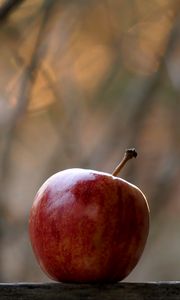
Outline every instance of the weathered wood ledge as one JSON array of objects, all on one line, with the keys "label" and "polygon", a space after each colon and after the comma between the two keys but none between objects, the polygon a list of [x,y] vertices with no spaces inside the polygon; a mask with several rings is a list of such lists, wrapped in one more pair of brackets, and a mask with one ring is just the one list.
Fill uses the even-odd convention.
[{"label": "weathered wood ledge", "polygon": [[134,283],[121,282],[116,284],[73,284],[51,283],[0,283],[0,300],[14,300],[16,299],[27,300],[31,299],[36,300],[44,299],[43,300],[98,300],[140,300],[180,300],[180,281],[178,282],[170,281],[172,282],[156,282]]}]

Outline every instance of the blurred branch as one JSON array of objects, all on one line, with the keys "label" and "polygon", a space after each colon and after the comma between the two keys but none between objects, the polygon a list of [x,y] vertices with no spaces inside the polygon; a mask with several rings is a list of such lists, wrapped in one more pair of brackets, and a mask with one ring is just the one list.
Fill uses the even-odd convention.
[{"label": "blurred branch", "polygon": [[0,23],[1,23],[6,20],[9,16],[18,6],[22,4],[25,0],[7,0],[2,4],[0,6]]},{"label": "blurred branch", "polygon": [[43,8],[44,11],[39,31],[34,48],[29,65],[26,66],[22,80],[21,85],[18,103],[14,112],[13,119],[12,117],[11,123],[14,123],[18,118],[21,115],[25,112],[27,105],[28,104],[31,92],[31,89],[35,81],[37,73],[38,70],[42,61],[43,60],[47,50],[47,45],[43,47],[42,46],[42,42],[44,35],[45,26],[48,20],[50,12],[50,8],[48,4],[45,9]]},{"label": "blurred branch", "polygon": [[22,79],[20,85],[20,91],[18,100],[10,121],[3,133],[2,141],[3,147],[0,159],[0,173],[1,183],[3,178],[5,178],[5,174],[8,170],[7,163],[8,165],[9,152],[11,147],[10,146],[16,125],[19,119],[23,114],[26,110],[31,94],[31,90],[36,79],[37,73],[39,69],[41,63],[46,53],[48,45],[42,47],[42,41],[44,37],[45,28],[51,13],[55,1],[45,0],[42,5],[42,13],[43,13],[40,26],[39,31],[31,58],[30,62],[25,68]]}]

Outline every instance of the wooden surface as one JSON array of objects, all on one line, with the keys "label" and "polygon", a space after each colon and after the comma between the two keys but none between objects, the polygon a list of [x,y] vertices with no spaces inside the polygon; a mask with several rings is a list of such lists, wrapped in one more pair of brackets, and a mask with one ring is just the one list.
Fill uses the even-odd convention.
[{"label": "wooden surface", "polygon": [[30,299],[37,300],[41,299],[46,300],[90,300],[131,300],[161,300],[180,300],[180,282],[139,283],[128,283],[122,282],[115,284],[104,284],[99,285],[75,284],[47,283],[36,284],[32,283],[12,283],[7,284],[1,283],[0,286],[0,300],[12,300],[16,299],[23,300],[28,300]]}]

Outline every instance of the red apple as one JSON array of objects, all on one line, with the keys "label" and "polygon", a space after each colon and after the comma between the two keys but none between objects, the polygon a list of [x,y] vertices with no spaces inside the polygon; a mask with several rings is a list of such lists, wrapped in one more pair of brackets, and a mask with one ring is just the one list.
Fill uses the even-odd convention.
[{"label": "red apple", "polygon": [[119,281],[126,277],[136,265],[139,260],[145,246],[149,229],[149,208],[145,197],[139,188],[124,180],[115,176],[125,162],[134,155],[128,156],[131,150],[128,150],[124,159],[118,169],[114,171],[113,175],[92,170],[80,169],[69,169],[59,172],[52,176],[42,185],[37,194],[31,210],[29,227],[31,243],[37,259],[43,270],[53,279],[63,282],[112,282]]}]

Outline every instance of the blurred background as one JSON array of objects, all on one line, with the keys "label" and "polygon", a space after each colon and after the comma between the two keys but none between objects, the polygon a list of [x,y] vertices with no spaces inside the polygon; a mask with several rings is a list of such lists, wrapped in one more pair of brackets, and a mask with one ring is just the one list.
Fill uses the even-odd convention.
[{"label": "blurred background", "polygon": [[136,147],[138,154],[137,159],[131,161],[121,174],[124,178],[139,186],[147,196],[151,211],[151,227],[148,242],[140,262],[126,281],[167,280],[180,280],[180,274],[180,95],[180,0],[101,0],[97,1],[69,0],[38,0],[16,1],[0,0],[0,281],[49,281],[41,271],[32,252],[28,234],[28,219],[34,196],[42,183],[52,174],[65,168],[78,167],[95,169],[107,172],[111,172],[121,159],[127,147]]}]

